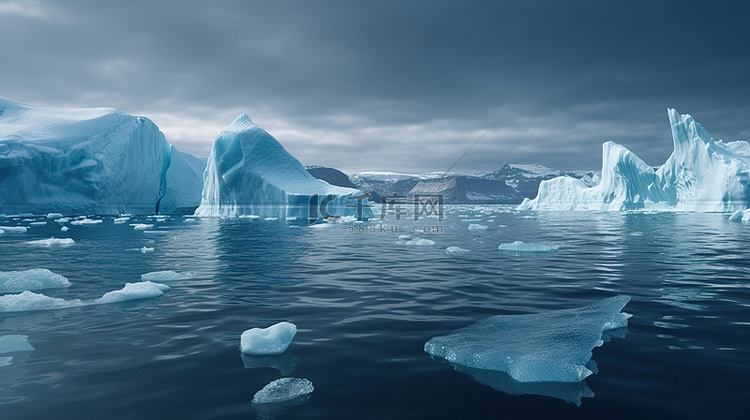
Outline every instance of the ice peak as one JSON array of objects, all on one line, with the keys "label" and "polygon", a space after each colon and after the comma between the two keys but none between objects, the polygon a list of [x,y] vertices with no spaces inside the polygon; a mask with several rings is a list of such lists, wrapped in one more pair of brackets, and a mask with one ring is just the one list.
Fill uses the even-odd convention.
[{"label": "ice peak", "polygon": [[715,141],[700,124],[696,122],[690,114],[679,114],[674,108],[668,108],[667,111],[669,117],[675,152],[679,157],[684,154],[686,148],[689,148],[692,143],[697,143],[698,139],[702,144],[709,144]]},{"label": "ice peak", "polygon": [[250,118],[246,113],[242,113],[235,119],[229,127],[230,130],[237,131],[242,131],[257,126]]}]

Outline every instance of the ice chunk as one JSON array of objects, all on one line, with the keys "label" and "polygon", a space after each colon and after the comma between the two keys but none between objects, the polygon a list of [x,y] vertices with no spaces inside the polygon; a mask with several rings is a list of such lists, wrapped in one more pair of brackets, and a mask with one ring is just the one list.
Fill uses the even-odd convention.
[{"label": "ice chunk", "polygon": [[605,331],[625,327],[630,315],[620,311],[630,300],[629,296],[618,295],[580,308],[553,311],[524,315],[502,315],[490,317],[444,336],[433,337],[425,345],[425,351],[432,356],[471,368],[506,372],[515,380],[521,382],[579,382],[594,372],[587,366],[591,359],[593,348],[603,345],[603,335]]},{"label": "ice chunk", "polygon": [[130,217],[118,217],[113,220],[114,225],[115,224],[123,224],[130,220]]},{"label": "ice chunk", "polygon": [[60,223],[67,223],[71,221],[71,219],[67,217],[65,217],[55,220],[55,222]]},{"label": "ice chunk", "polygon": [[143,223],[134,225],[134,230],[139,231],[144,231],[148,229],[152,228],[155,226],[152,224],[141,224]]},{"label": "ice chunk", "polygon": [[144,254],[149,253],[154,251],[154,248],[152,247],[147,247],[145,246],[141,248],[140,247],[139,251]]},{"label": "ice chunk", "polygon": [[408,245],[425,246],[434,245],[435,243],[434,241],[427,239],[419,238],[414,239],[410,240],[405,244]]},{"label": "ice chunk", "polygon": [[48,213],[46,217],[48,219],[59,219],[63,217],[63,214],[59,213]]},{"label": "ice chunk", "polygon": [[30,291],[54,288],[68,287],[70,284],[69,280],[63,276],[46,269],[32,269],[23,271],[0,271],[0,293],[13,293],[25,291]]},{"label": "ice chunk", "polygon": [[171,270],[164,271],[151,272],[140,275],[143,281],[177,281],[190,279],[196,277],[196,273],[188,272],[181,273]]},{"label": "ice chunk", "polygon": [[454,256],[461,255],[468,253],[469,251],[468,249],[464,249],[457,246],[446,247],[446,252]]},{"label": "ice chunk", "polygon": [[486,230],[488,227],[489,226],[478,224],[470,224],[468,227],[469,230]]},{"label": "ice chunk", "polygon": [[28,342],[28,336],[24,335],[4,335],[0,337],[0,355],[5,354],[20,352],[26,352],[35,350],[33,346]]},{"label": "ice chunk", "polygon": [[26,242],[26,244],[33,246],[51,248],[62,248],[71,246],[75,244],[75,241],[71,238],[53,238],[31,241]]},{"label": "ice chunk", "polygon": [[516,241],[512,243],[503,243],[498,246],[498,250],[504,251],[523,252],[544,252],[553,251],[559,249],[559,246],[555,245],[544,244],[534,243],[525,243],[521,241]]},{"label": "ice chunk", "polygon": [[171,290],[169,286],[149,281],[142,281],[144,282],[132,283],[127,283],[123,289],[110,292],[93,301],[98,304],[121,302],[126,301],[157,297],[162,296],[166,291]]},{"label": "ice chunk", "polygon": [[43,226],[47,224],[47,222],[45,221],[38,221],[34,222],[32,222],[31,221],[30,226]]},{"label": "ice chunk", "polygon": [[398,238],[400,240],[408,240],[412,238],[408,235],[399,235]]},{"label": "ice chunk", "polygon": [[163,295],[165,291],[170,290],[169,286],[161,284],[149,282],[140,282],[138,283],[128,283],[120,290],[109,292],[97,299],[89,300],[74,299],[70,300],[59,298],[53,298],[42,294],[26,291],[19,294],[10,294],[0,296],[0,313],[5,312],[14,312],[48,310],[69,308],[92,305],[112,303],[157,297]]},{"label": "ice chunk", "polygon": [[86,218],[82,219],[71,221],[71,225],[85,225],[83,226],[90,225],[99,224],[103,222],[103,220],[99,219],[91,219]]},{"label": "ice chunk", "polygon": [[[362,192],[356,189],[333,186],[312,176],[297,159],[287,152],[275,138],[258,126],[247,115],[242,114],[225,130],[220,133],[214,142],[205,172],[201,202],[195,214],[199,216],[218,217],[235,217],[243,215],[257,215],[264,218],[274,217],[282,220],[293,217],[303,220],[340,216],[355,215],[361,209],[363,217],[372,217],[372,210],[366,205],[357,208],[357,197],[364,197]],[[311,207],[317,210],[323,209],[328,212],[317,211],[311,219]]]},{"label": "ice chunk", "polygon": [[673,109],[667,109],[671,128],[674,151],[664,164],[656,171],[626,148],[614,142],[605,142],[603,146],[601,182],[591,188],[580,180],[569,177],[560,177],[540,182],[537,197],[533,200],[525,199],[518,209],[537,210],[591,210],[610,211],[633,210],[725,212],[748,208],[750,193],[750,144],[741,141],[726,143],[714,140],[690,115],[680,115]]},{"label": "ice chunk", "polygon": [[297,328],[295,324],[287,322],[281,322],[266,328],[254,328],[244,331],[241,336],[241,341],[240,345],[242,353],[250,355],[271,355],[282,354],[288,348],[297,332]]},{"label": "ice chunk", "polygon": [[314,389],[312,382],[307,379],[290,377],[284,377],[271,382],[255,394],[252,400],[252,404],[261,404],[276,403],[295,399],[312,393]]},{"label": "ice chunk", "polygon": [[27,233],[27,229],[26,227],[18,226],[0,226],[0,230],[7,234],[20,234]]},{"label": "ice chunk", "polygon": [[738,222],[744,222],[750,220],[750,209],[745,209],[743,210],[738,210],[730,216],[729,220],[731,221]]},{"label": "ice chunk", "polygon": [[66,226],[64,226],[60,228],[61,232],[66,232],[70,229]]}]

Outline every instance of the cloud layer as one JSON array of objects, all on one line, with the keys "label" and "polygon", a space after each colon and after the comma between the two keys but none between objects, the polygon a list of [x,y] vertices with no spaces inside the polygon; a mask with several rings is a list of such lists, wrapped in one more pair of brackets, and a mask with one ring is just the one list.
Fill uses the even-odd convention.
[{"label": "cloud layer", "polygon": [[215,134],[244,111],[275,136],[304,163],[332,166],[345,170],[444,171],[502,115],[506,115],[454,169],[459,172],[490,171],[510,162],[537,163],[567,169],[599,169],[601,141],[615,139],[652,164],[662,163],[671,150],[665,107],[693,114],[716,139],[750,139],[750,98],[747,8],[742,2],[714,6],[704,2],[666,1],[606,2],[598,1],[468,2],[234,1],[90,2],[0,1],[0,92],[0,96],[37,105],[71,107],[109,106],[152,118],[176,146],[206,157]]}]

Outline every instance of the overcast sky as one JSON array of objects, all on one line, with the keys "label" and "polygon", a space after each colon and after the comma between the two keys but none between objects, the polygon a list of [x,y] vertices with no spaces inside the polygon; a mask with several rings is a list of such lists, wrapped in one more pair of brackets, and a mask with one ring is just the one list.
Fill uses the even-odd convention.
[{"label": "overcast sky", "polygon": [[151,118],[176,147],[207,157],[215,135],[243,111],[275,137],[303,163],[335,167],[347,171],[382,170],[409,172],[445,171],[504,114],[501,120],[453,170],[464,173],[495,170],[506,163],[536,163],[564,169],[600,169],[602,140],[613,140],[628,147],[651,165],[662,164],[672,150],[666,107],[691,114],[718,140],[750,139],[750,8],[746,2],[636,1],[335,1],[12,1],[0,0],[0,96],[33,105],[63,107],[111,107]]}]

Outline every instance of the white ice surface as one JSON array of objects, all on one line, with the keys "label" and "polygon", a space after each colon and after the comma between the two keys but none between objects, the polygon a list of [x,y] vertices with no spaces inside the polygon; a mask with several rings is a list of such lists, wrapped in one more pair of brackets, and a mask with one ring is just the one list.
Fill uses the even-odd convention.
[{"label": "white ice surface", "polygon": [[240,347],[242,353],[250,355],[272,355],[284,353],[291,343],[297,331],[296,325],[288,322],[281,322],[266,328],[254,328],[246,330],[242,333]]},{"label": "white ice surface", "polygon": [[69,280],[63,276],[46,269],[31,269],[20,271],[0,271],[0,293],[15,293],[25,291],[32,291],[45,289],[66,287],[70,285]]},{"label": "white ice surface", "polygon": [[307,395],[312,393],[314,389],[312,382],[307,379],[290,377],[285,377],[273,381],[264,387],[253,396],[252,404],[260,404],[277,403],[290,400]]}]

